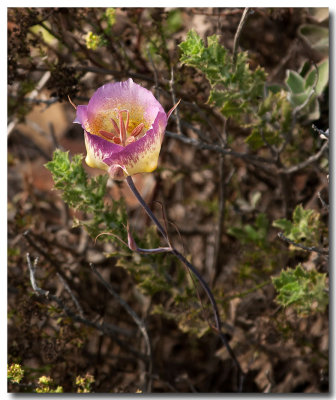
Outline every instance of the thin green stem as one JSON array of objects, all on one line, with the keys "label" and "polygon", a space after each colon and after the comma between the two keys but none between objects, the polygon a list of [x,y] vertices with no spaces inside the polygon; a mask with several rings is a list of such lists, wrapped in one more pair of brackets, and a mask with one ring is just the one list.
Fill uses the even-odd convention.
[{"label": "thin green stem", "polygon": [[171,245],[169,238],[166,231],[158,220],[152,212],[138,191],[134,184],[132,177],[128,176],[126,179],[127,184],[147,214],[156,226],[170,247],[171,253],[175,255],[196,277],[199,282],[206,293],[212,306],[214,314],[216,328],[215,329],[222,341],[234,363],[235,364],[239,374],[239,387],[238,389],[240,393],[242,390],[245,375],[230,345],[226,336],[222,332],[222,325],[216,301],[209,287],[203,278],[194,266],[177,250]]}]

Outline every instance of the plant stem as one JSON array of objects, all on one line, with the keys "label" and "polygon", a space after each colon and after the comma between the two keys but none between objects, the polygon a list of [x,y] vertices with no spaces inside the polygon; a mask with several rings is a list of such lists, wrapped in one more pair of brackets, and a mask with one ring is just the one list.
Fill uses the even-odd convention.
[{"label": "plant stem", "polygon": [[216,328],[215,329],[222,341],[234,363],[238,371],[239,377],[239,385],[238,391],[241,393],[245,375],[230,345],[226,336],[222,332],[222,325],[221,320],[219,314],[218,307],[214,297],[209,287],[203,278],[194,266],[177,250],[172,246],[165,230],[161,224],[157,219],[150,209],[147,204],[138,191],[134,184],[132,177],[128,176],[126,179],[127,184],[147,214],[156,226],[170,247],[171,253],[175,255],[196,277],[199,282],[206,293],[212,306],[214,314]]},{"label": "plant stem", "polygon": [[243,27],[248,17],[248,14],[251,8],[247,7],[245,8],[240,21],[234,38],[233,53],[233,63],[235,66],[237,59],[237,55],[239,42],[240,36],[242,32]]}]

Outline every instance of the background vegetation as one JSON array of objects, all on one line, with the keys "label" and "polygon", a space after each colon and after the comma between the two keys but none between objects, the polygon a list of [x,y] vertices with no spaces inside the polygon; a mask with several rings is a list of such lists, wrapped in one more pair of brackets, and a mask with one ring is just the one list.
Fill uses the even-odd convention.
[{"label": "background vegetation", "polygon": [[82,127],[71,124],[76,114],[68,101],[68,95],[75,104],[86,104],[94,91],[103,83],[131,79],[151,90],[168,111],[179,99],[183,99],[168,125],[157,171],[135,177],[135,183],[161,221],[166,220],[171,241],[194,264],[213,290],[230,344],[246,374],[243,392],[328,392],[328,366],[328,146],[329,142],[328,75],[328,9],[284,9],[194,8],[183,9],[143,8],[8,8],[8,383],[10,392],[237,392],[237,371],[229,355],[209,326],[213,324],[211,310],[201,289],[172,255],[138,255],[125,247],[127,220],[139,247],[150,248],[160,246],[160,237],[123,183],[108,180],[107,176],[86,166],[80,154],[85,154]]}]

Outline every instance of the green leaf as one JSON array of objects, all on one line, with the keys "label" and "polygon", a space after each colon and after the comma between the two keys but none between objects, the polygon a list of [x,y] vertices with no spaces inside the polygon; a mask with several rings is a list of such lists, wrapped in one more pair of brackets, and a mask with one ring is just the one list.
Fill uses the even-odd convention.
[{"label": "green leaf", "polygon": [[247,52],[241,52],[237,54],[236,64],[233,63],[232,55],[219,43],[219,37],[214,35],[207,37],[207,46],[197,33],[193,30],[188,32],[186,40],[179,45],[181,52],[180,62],[195,68],[204,73],[211,86],[210,96],[207,102],[219,108],[224,116],[232,118],[239,121],[244,114],[248,116],[254,113],[263,95],[264,86],[266,81],[266,74],[264,70],[258,67],[254,71],[249,68],[248,57]]},{"label": "green leaf", "polygon": [[291,94],[289,97],[290,102],[292,103],[294,107],[300,106],[305,103],[308,99],[308,98],[312,99],[314,97],[313,90],[310,86],[306,91],[298,94]]},{"label": "green leaf", "polygon": [[[68,152],[63,152],[58,149],[54,153],[52,161],[48,162],[45,166],[52,174],[56,189],[60,189],[63,200],[71,207],[75,210],[81,211],[84,214],[81,220],[76,220],[77,224],[83,225],[91,236],[95,238],[102,232],[113,232],[117,235],[126,235],[124,227],[126,220],[126,210],[123,200],[117,201],[113,201],[109,204],[105,204],[105,197],[107,189],[108,174],[100,175],[94,178],[89,178],[82,165],[83,155],[75,155],[71,161],[70,161]],[[101,236],[99,240],[104,240],[108,239],[117,243],[117,239],[110,236]]]},{"label": "green leaf", "polygon": [[310,69],[311,69],[311,65],[312,65],[310,61],[306,60],[307,61],[304,61],[299,70],[300,75],[303,77],[305,77]]},{"label": "green leaf", "polygon": [[290,91],[295,94],[299,94],[305,91],[305,81],[303,77],[299,75],[296,71],[291,70],[287,70],[286,73],[286,78],[285,82]]},{"label": "green leaf", "polygon": [[299,27],[298,32],[299,36],[313,49],[327,55],[329,51],[329,29],[321,26],[309,24],[304,24]]},{"label": "green leaf", "polygon": [[[320,219],[320,214],[314,210],[307,210],[303,209],[302,205],[298,205],[293,212],[292,221],[285,219],[280,219],[273,221],[272,227],[273,226],[281,229],[286,237],[295,242],[303,243],[308,246],[317,244],[319,240],[321,226]],[[291,249],[300,250],[296,247],[291,247]]]},{"label": "green leaf", "polygon": [[183,26],[183,18],[181,9],[176,9],[169,11],[166,22],[167,27],[166,28],[166,33],[168,34],[172,34],[180,30]]},{"label": "green leaf", "polygon": [[204,50],[204,42],[197,34],[194,30],[190,30],[187,34],[187,37],[185,41],[179,44],[179,46],[182,52],[180,59],[182,63],[194,64],[201,60],[202,53]]},{"label": "green leaf", "polygon": [[252,243],[258,246],[266,249],[268,245],[267,238],[269,227],[269,222],[266,215],[263,212],[257,215],[255,222],[252,226],[251,224],[246,224],[240,227],[234,227],[232,226],[228,228],[228,233],[235,237],[239,240],[244,244]]},{"label": "green leaf", "polygon": [[306,88],[310,87],[314,87],[313,86],[315,82],[317,73],[318,73],[318,80],[315,87],[315,91],[317,96],[320,96],[326,87],[328,83],[329,79],[329,60],[328,58],[323,60],[318,64],[317,65],[317,72],[315,67],[313,66],[307,74],[305,86]]},{"label": "green leaf", "polygon": [[300,316],[304,316],[309,315],[315,312],[323,312],[328,304],[329,300],[326,284],[326,274],[317,272],[316,270],[306,271],[300,263],[295,269],[287,269],[282,271],[278,277],[272,277],[272,282],[277,292],[276,302],[284,307],[293,306]]},{"label": "green leaf", "polygon": [[259,102],[257,113],[253,114],[253,123],[247,125],[246,127],[251,127],[252,131],[248,137],[245,140],[253,150],[256,150],[263,146],[269,145],[276,146],[280,146],[285,139],[285,134],[290,128],[292,120],[292,110],[293,106],[288,99],[288,92],[281,90],[275,93],[269,91],[266,97]]},{"label": "green leaf", "polygon": [[279,228],[283,230],[285,235],[289,235],[291,231],[292,227],[292,222],[286,219],[280,219],[273,221],[272,227],[273,226]]},{"label": "green leaf", "polygon": [[300,111],[300,115],[306,118],[306,120],[311,121],[319,119],[320,115],[320,109],[317,97],[320,96],[328,84],[329,78],[329,61],[327,57],[319,63],[316,68],[315,66],[309,66],[308,62],[304,63],[299,74],[294,71],[287,71],[287,77],[286,84],[289,89],[288,99],[294,107],[297,107],[307,103]]}]

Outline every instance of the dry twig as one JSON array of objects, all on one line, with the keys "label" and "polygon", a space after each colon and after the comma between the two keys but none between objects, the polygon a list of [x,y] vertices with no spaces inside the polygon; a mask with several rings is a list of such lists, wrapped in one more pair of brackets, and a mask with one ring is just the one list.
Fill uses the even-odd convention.
[{"label": "dry twig", "polygon": [[250,8],[248,7],[245,8],[240,21],[234,38],[233,51],[233,64],[236,64],[237,56],[238,49],[240,36],[242,32],[242,30],[246,22],[249,15]]},{"label": "dry twig", "polygon": [[315,252],[322,255],[328,256],[329,254],[329,250],[321,249],[317,247],[313,246],[309,247],[310,246],[306,246],[300,243],[295,242],[287,237],[281,232],[279,232],[278,235],[279,238],[284,241],[294,246],[307,251],[311,252]]},{"label": "dry twig", "polygon": [[112,287],[101,275],[92,263],[90,265],[93,272],[99,279],[104,286],[108,291],[119,303],[127,312],[138,326],[140,331],[144,338],[146,345],[146,353],[148,357],[148,363],[149,361],[148,370],[146,376],[146,392],[151,392],[151,385],[152,363],[152,353],[151,344],[147,330],[147,329],[144,323],[131,307],[116,293]]}]

